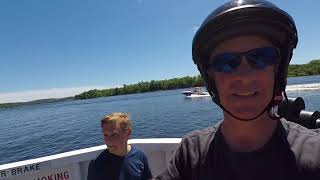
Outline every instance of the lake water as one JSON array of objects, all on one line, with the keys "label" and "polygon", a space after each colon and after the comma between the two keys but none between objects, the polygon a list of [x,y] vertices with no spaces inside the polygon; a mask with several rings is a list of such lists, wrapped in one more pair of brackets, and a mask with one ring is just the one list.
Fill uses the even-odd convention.
[{"label": "lake water", "polygon": [[[212,125],[222,118],[222,113],[218,107],[212,101],[210,97],[206,98],[186,99],[181,93],[183,89],[178,90],[162,91],[139,94],[126,95],[85,100],[69,101],[47,104],[26,106],[10,109],[0,109],[0,164],[30,159],[59,153],[103,144],[103,141],[100,128],[100,119],[106,114],[116,111],[123,111],[131,114],[133,127],[132,138],[152,138],[179,137],[193,130],[203,128]],[[310,76],[308,77],[288,78],[288,84],[287,93],[289,97],[294,97],[301,96],[305,100],[306,106],[306,110],[311,111],[320,110],[320,76]]]}]

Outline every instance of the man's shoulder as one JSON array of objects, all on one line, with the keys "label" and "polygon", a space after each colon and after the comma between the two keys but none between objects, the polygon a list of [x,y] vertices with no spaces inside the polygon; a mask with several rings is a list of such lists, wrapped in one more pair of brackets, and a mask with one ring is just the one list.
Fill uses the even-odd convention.
[{"label": "man's shoulder", "polygon": [[189,133],[183,137],[181,142],[180,145],[180,151],[185,152],[182,154],[188,154],[199,155],[199,157],[197,156],[193,159],[200,158],[202,159],[200,160],[204,160],[212,144],[215,137],[215,133],[216,133],[221,122],[220,122],[216,124],[216,125],[199,130],[195,130],[195,131]]},{"label": "man's shoulder", "polygon": [[193,131],[184,136],[182,141],[187,139],[195,141],[200,141],[209,139],[214,137],[215,134],[221,123],[222,122],[218,122],[218,123],[213,126],[212,126],[198,130]]},{"label": "man's shoulder", "polygon": [[302,134],[306,134],[308,136],[319,136],[320,134],[320,129],[309,129],[301,125],[294,122],[289,121],[285,119],[281,119],[281,122],[283,126],[284,126],[287,131],[288,132],[292,132]]},{"label": "man's shoulder", "polygon": [[[306,143],[311,143],[314,141],[320,142],[320,129],[309,129],[299,124],[283,119],[282,118],[281,122],[283,126],[287,132],[287,138],[290,144],[290,145],[296,143],[301,143],[301,145],[304,145]],[[316,143],[319,144],[320,146],[320,143]]]},{"label": "man's shoulder", "polygon": [[291,149],[294,153],[296,157],[297,162],[301,168],[318,168],[320,171],[320,129],[309,129],[302,126],[293,122],[292,122],[285,120],[281,120],[282,123],[287,132],[287,139],[290,145]]},{"label": "man's shoulder", "polygon": [[[166,173],[170,173],[174,172],[178,174],[181,173],[191,173],[191,171],[198,171],[200,166],[202,165],[199,164],[204,164],[206,160],[211,158],[208,158],[209,150],[213,151],[214,148],[211,148],[213,144],[213,140],[220,124],[220,122],[215,125],[214,126],[205,128],[200,130],[196,130],[189,133],[183,137],[181,142],[178,147],[174,153],[174,159],[171,163],[171,170],[172,172],[168,172]],[[188,167],[188,172],[176,172],[177,168],[181,168],[182,166],[184,167]]]}]

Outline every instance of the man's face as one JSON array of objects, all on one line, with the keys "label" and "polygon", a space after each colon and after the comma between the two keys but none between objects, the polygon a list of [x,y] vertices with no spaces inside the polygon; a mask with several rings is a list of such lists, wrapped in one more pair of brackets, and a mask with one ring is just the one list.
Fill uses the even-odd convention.
[{"label": "man's face", "polygon": [[130,136],[131,132],[131,130],[130,129],[126,130],[122,130],[118,123],[114,123],[116,124],[104,124],[102,128],[103,133],[104,137],[105,144],[107,145],[109,152],[114,154],[118,154],[127,148],[127,142]]},{"label": "man's face", "polygon": [[[215,81],[221,104],[234,115],[240,118],[244,118],[245,119],[257,116],[267,106],[271,99],[273,92],[275,67],[274,65],[268,66],[264,69],[255,69],[249,65],[245,57],[243,55],[241,63],[232,73],[216,72],[208,73],[210,78]],[[232,38],[225,41],[218,45],[213,51],[211,56],[222,53],[231,52],[245,52],[253,49],[265,47],[274,47],[269,41],[258,36],[241,36]]]}]

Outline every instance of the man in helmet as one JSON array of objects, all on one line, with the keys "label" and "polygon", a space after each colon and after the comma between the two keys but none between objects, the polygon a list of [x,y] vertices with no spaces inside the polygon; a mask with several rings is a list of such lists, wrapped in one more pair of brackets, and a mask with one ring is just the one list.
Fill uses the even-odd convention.
[{"label": "man in helmet", "polygon": [[320,133],[316,130],[310,130],[291,122],[270,113],[272,108],[277,105],[285,91],[288,66],[291,59],[293,50],[297,44],[297,32],[294,21],[289,14],[269,2],[254,0],[241,0],[229,2],[221,6],[211,13],[204,21],[193,39],[192,49],[193,59],[206,83],[207,89],[213,100],[223,110],[224,120],[213,127],[197,131],[185,136],[165,171],[156,178],[165,180],[170,179],[196,180],[217,179],[243,179],[247,180],[254,179],[320,179]]}]

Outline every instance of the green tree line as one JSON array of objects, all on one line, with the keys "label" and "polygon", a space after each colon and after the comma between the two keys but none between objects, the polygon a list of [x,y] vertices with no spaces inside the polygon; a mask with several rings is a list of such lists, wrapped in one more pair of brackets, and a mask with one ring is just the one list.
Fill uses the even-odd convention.
[{"label": "green tree line", "polygon": [[[196,84],[200,84],[205,85],[200,75],[197,76],[191,77],[187,76],[182,78],[176,78],[165,80],[153,80],[149,82],[141,82],[134,84],[128,85],[124,84],[123,87],[119,87],[101,90],[94,89],[94,90],[87,91],[75,96],[75,99],[86,99],[100,97],[112,96],[128,94],[140,93],[161,90],[167,90],[191,87]],[[313,75],[320,75],[320,60],[313,60],[306,64],[296,65],[290,65],[288,72],[288,77],[302,76]]]},{"label": "green tree line", "polygon": [[304,76],[315,75],[319,75],[320,73],[320,59],[318,60],[313,60],[306,64],[296,65],[298,64],[289,65],[288,73],[288,77]]},{"label": "green tree line", "polygon": [[3,108],[12,108],[17,107],[17,104],[15,103],[2,103],[4,104],[0,104],[0,109]]},{"label": "green tree line", "polygon": [[183,88],[187,88],[192,86],[196,84],[204,85],[204,83],[200,75],[192,77],[188,76],[181,78],[176,78],[165,80],[153,80],[149,82],[143,82],[143,81],[136,84],[127,85],[125,84],[124,83],[123,87],[119,87],[101,90],[97,90],[97,89],[87,91],[75,96],[75,99],[86,99],[99,97],[112,96],[128,94],[140,93],[153,91],[162,90],[169,90]]}]

